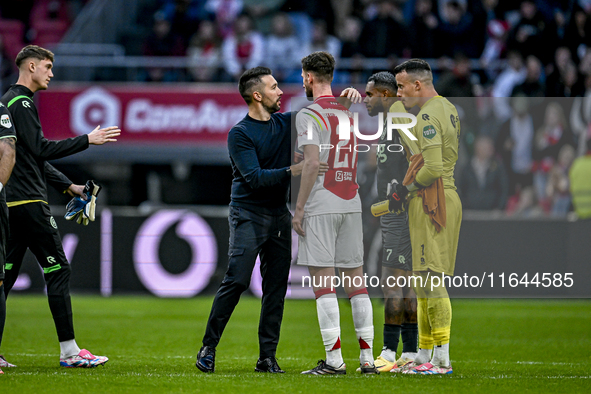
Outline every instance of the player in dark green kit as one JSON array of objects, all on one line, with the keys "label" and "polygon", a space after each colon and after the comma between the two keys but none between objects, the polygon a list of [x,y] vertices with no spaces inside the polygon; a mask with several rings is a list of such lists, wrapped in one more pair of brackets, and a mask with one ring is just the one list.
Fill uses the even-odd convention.
[{"label": "player in dark green kit", "polygon": [[[412,273],[412,253],[407,211],[396,213],[389,213],[380,217],[382,236],[382,273],[381,282],[384,295],[385,320],[384,329],[384,344],[381,354],[375,361],[375,366],[380,372],[401,371],[413,362],[416,355],[418,334],[417,321],[417,304],[415,292],[408,284],[408,278]],[[408,169],[408,162],[398,132],[392,133],[392,140],[387,140],[387,117],[390,107],[398,100],[396,96],[397,88],[395,76],[388,72],[378,72],[370,77],[367,84],[365,103],[370,116],[383,116],[383,132],[379,139],[377,153],[377,179],[378,201],[386,200],[389,188],[393,182],[401,183]],[[403,348],[401,356],[397,360],[396,356],[400,335],[403,340]],[[398,277],[405,277],[405,287],[398,286]]]},{"label": "player in dark green kit", "polygon": [[69,291],[70,265],[65,256],[56,222],[51,214],[47,200],[46,180],[61,191],[82,196],[84,186],[75,184],[45,161],[68,156],[88,148],[89,144],[100,145],[112,141],[121,133],[117,126],[102,129],[98,127],[89,134],[59,141],[50,141],[44,138],[37,110],[33,98],[35,92],[47,89],[50,80],[53,76],[53,53],[38,46],[29,45],[22,49],[15,60],[19,71],[19,79],[0,99],[10,113],[17,133],[16,162],[10,181],[6,187],[6,197],[9,210],[10,236],[7,243],[6,272],[4,292],[7,296],[17,278],[26,250],[30,249],[43,269],[49,304],[60,343],[60,365],[66,367],[79,367],[86,368],[104,364],[109,359],[101,356],[94,356],[87,350],[79,348],[75,341],[71,303]]},{"label": "player in dark green kit", "polygon": [[[6,302],[4,291],[4,269],[6,253],[6,242],[9,230],[8,219],[8,208],[6,204],[5,191],[4,186],[8,181],[15,163],[15,150],[16,132],[10,114],[4,105],[0,102],[0,344],[1,346],[6,314]],[[0,354],[0,374],[3,374],[2,367],[14,367],[16,366],[6,361],[6,359]]]}]

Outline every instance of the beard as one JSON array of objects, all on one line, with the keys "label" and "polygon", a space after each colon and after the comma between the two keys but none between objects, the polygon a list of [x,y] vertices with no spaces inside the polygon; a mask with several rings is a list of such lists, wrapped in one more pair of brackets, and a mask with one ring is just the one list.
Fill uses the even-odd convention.
[{"label": "beard", "polygon": [[262,102],[263,107],[267,112],[271,114],[279,111],[280,109],[279,101],[282,99],[280,98],[276,100],[276,101],[269,104],[269,103]]},{"label": "beard", "polygon": [[381,112],[385,112],[384,109],[383,103],[380,101],[378,102],[376,102],[371,108],[371,112],[368,114],[372,117],[376,116]]},{"label": "beard", "polygon": [[306,95],[308,98],[312,98],[313,96],[313,91],[311,87],[304,85]]}]

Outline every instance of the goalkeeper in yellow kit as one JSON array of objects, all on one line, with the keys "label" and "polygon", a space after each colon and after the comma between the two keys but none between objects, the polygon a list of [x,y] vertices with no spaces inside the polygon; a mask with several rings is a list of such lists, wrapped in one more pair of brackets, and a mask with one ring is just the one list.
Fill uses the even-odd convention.
[{"label": "goalkeeper in yellow kit", "polygon": [[[442,274],[452,276],[454,271],[462,212],[461,203],[456,190],[453,175],[458,156],[458,142],[460,134],[459,118],[455,107],[446,99],[438,95],[434,88],[432,73],[428,63],[419,59],[411,59],[401,64],[394,69],[398,89],[396,95],[402,99],[393,105],[389,112],[404,112],[404,108],[420,107],[416,125],[409,130],[417,140],[412,140],[404,133],[400,133],[402,142],[412,154],[409,170],[404,182],[393,186],[389,196],[390,211],[399,211],[408,200],[409,224],[412,249],[413,272],[422,279],[417,278],[415,287],[418,304],[419,350],[414,363],[405,373],[416,374],[452,374],[449,352],[449,346],[452,311],[448,294],[441,278]],[[439,277],[432,281],[433,276]]]}]

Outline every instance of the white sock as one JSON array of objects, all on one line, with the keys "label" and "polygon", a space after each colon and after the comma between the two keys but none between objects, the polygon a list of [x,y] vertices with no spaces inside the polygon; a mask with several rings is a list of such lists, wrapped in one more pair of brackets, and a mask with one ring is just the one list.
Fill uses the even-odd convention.
[{"label": "white sock", "polygon": [[396,352],[387,348],[388,347],[384,347],[381,352],[380,356],[388,361],[393,362],[397,361],[396,360]]},{"label": "white sock", "polygon": [[350,302],[351,300],[352,313],[356,334],[360,344],[360,363],[363,364],[368,362],[373,364],[373,355],[372,350],[374,337],[373,314],[371,301],[367,293],[362,293],[351,297]]},{"label": "white sock", "polygon": [[406,352],[401,354],[401,358],[407,360],[412,360],[414,361],[417,356],[417,353],[415,352]]},{"label": "white sock", "polygon": [[75,355],[78,355],[81,349],[78,346],[74,338],[73,340],[64,341],[59,343],[60,345],[60,358],[64,359]]},{"label": "white sock", "polygon": [[438,346],[434,346],[433,358],[430,363],[436,366],[444,368],[446,367],[450,367],[449,347],[449,343],[442,345]]},{"label": "white sock", "polygon": [[430,362],[431,358],[432,350],[430,349],[425,349],[419,348],[419,350],[415,358],[414,362],[418,365]]},{"label": "white sock", "polygon": [[328,365],[339,368],[343,362],[340,345],[340,319],[338,303],[336,293],[328,293],[316,299],[318,320],[323,341],[326,353],[326,361]]}]

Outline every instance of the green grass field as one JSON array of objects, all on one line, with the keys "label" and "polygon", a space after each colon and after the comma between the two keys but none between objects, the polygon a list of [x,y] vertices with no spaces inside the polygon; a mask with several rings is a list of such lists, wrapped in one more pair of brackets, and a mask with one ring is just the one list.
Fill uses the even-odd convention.
[{"label": "green grass field", "polygon": [[[311,368],[324,354],[313,300],[287,302],[278,353],[279,365],[288,372],[281,376],[253,373],[258,353],[257,334],[259,299],[244,297],[236,309],[217,350],[216,374],[203,374],[197,370],[194,363],[212,301],[211,297],[186,300],[171,300],[148,297],[107,297],[73,296],[73,304],[78,345],[111,359],[106,366],[92,369],[65,369],[59,367],[59,348],[45,296],[15,296],[8,298],[8,314],[2,353],[19,368],[5,368],[0,380],[0,393],[77,393],[86,392],[112,393],[233,392],[248,393],[379,392],[454,393],[495,392],[570,393],[591,392],[591,302],[568,300],[454,300],[451,352],[454,374],[450,376],[414,376],[385,373],[378,376],[362,376],[356,372],[358,352],[348,300],[340,300],[343,354],[348,367],[348,375],[328,377],[299,375],[302,370]],[[374,304],[376,336],[374,354],[378,355],[382,342],[383,306],[377,299]]]}]

